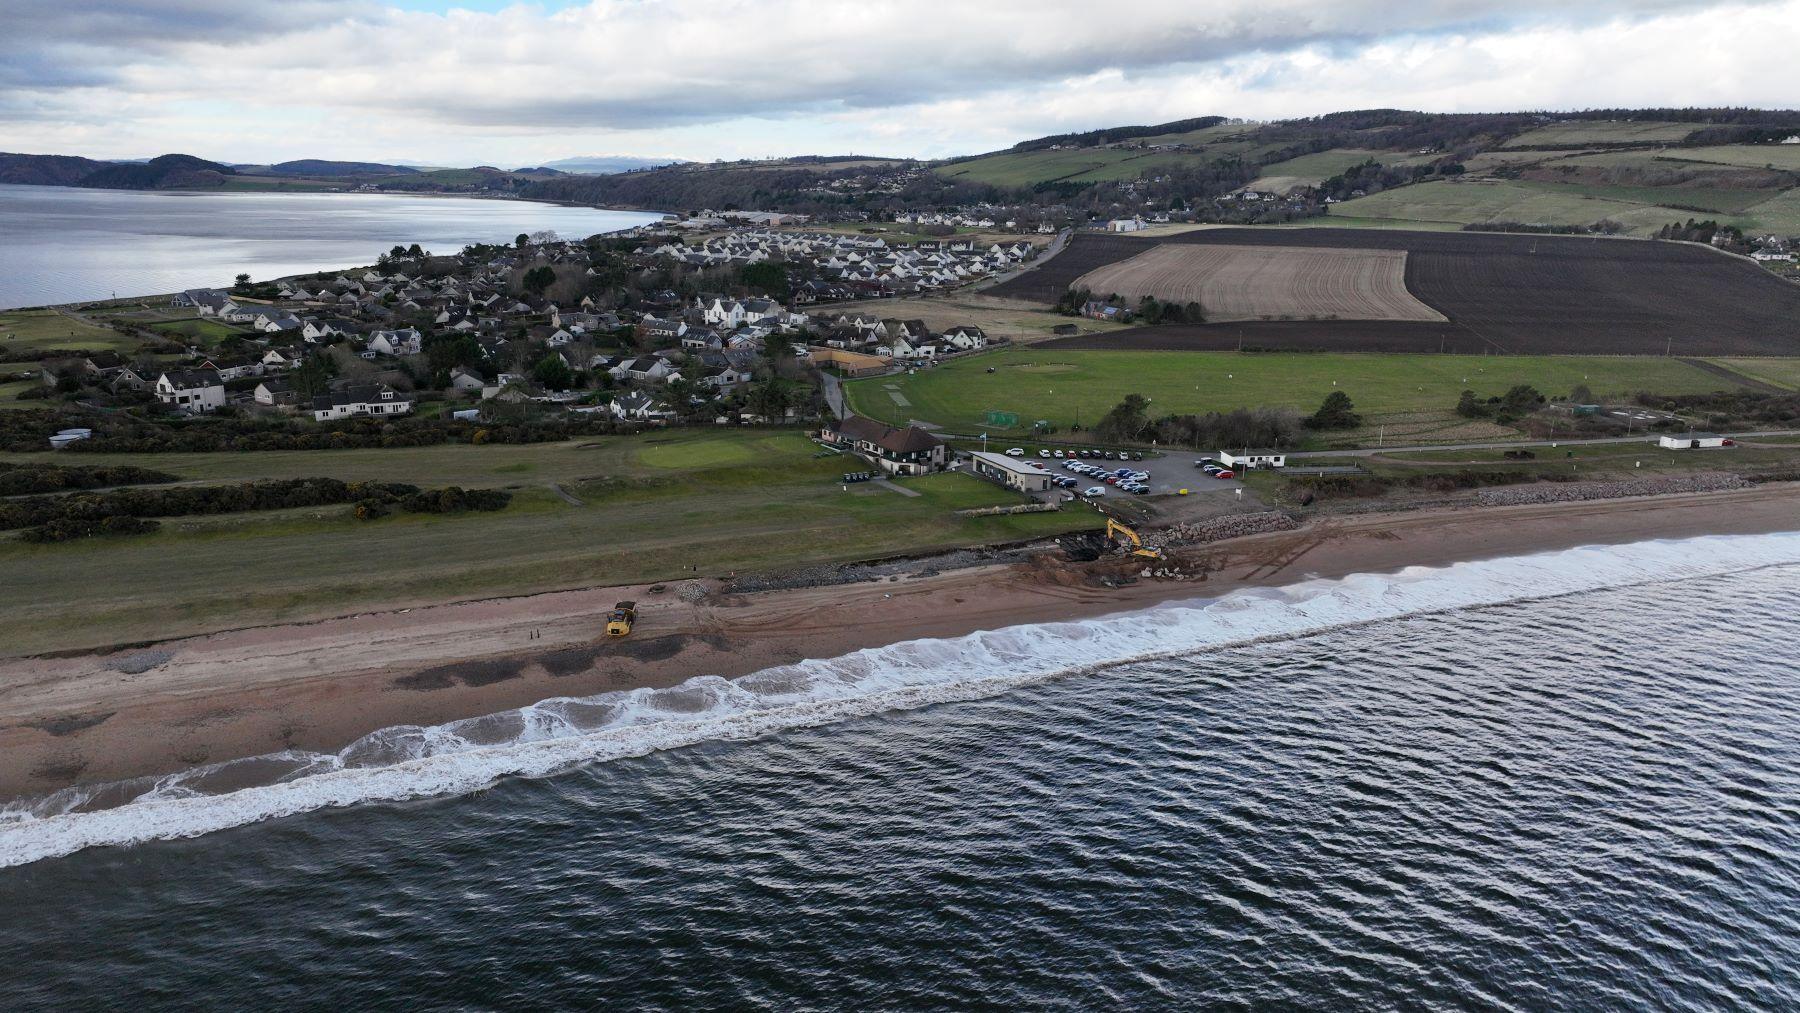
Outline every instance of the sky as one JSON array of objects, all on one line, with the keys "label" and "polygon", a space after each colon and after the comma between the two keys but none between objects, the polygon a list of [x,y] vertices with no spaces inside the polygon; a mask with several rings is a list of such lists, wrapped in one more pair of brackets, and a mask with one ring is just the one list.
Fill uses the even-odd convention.
[{"label": "sky", "polygon": [[0,150],[129,159],[176,151],[229,162],[270,162],[303,157],[516,168],[574,156],[602,155],[701,160],[846,153],[934,158],[988,151],[1043,134],[1216,114],[1260,121],[1379,106],[1453,112],[1699,105],[1793,107],[1800,95],[1792,68],[1800,45],[1800,0],[1411,0],[986,0],[930,4],[889,0],[605,0],[520,3],[482,0],[0,0]]}]

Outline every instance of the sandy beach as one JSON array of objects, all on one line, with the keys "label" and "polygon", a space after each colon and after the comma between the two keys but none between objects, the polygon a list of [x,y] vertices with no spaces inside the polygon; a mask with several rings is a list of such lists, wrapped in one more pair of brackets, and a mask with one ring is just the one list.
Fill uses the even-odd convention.
[{"label": "sandy beach", "polygon": [[[116,780],[290,748],[332,751],[379,727],[436,723],[517,707],[546,698],[677,683],[700,674],[734,676],[805,658],[824,658],[910,639],[947,637],[1013,625],[1089,617],[1260,586],[1601,544],[1800,529],[1800,485],[1773,485],[1740,491],[1538,506],[1378,514],[1319,520],[1297,531],[1217,543],[1176,553],[1174,564],[1208,570],[1205,579],[1142,579],[1123,587],[1103,587],[1099,578],[1137,570],[1115,559],[1096,563],[990,566],[916,578],[740,595],[713,591],[696,602],[643,587],[606,587],[340,617],[314,623],[244,629],[89,655],[0,660],[0,798],[40,794],[73,784]],[[604,614],[616,600],[638,600],[642,619],[629,639],[607,642],[601,635]]]}]

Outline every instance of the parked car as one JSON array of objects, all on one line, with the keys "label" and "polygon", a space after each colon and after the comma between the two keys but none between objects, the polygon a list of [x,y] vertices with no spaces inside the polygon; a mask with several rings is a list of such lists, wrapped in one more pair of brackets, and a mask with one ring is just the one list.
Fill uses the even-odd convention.
[{"label": "parked car", "polygon": [[1105,486],[1094,486],[1085,490],[1083,495],[1091,497],[1096,496],[1103,496],[1106,491]]},{"label": "parked car", "polygon": [[1037,452],[1039,457],[1045,459],[1049,459],[1051,456],[1051,452],[1047,449],[1041,449]]},{"label": "parked car", "polygon": [[1024,448],[1014,447],[1005,451],[1006,456],[1010,456],[1016,458],[1025,456]]},{"label": "parked car", "polygon": [[1052,451],[1052,456],[1055,458],[1060,459],[1064,457],[1064,453],[1062,450],[1058,449]]}]

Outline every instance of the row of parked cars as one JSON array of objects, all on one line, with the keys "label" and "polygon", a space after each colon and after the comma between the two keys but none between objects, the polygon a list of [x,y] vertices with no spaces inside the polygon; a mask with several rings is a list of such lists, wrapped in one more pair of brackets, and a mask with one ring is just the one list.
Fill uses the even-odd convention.
[{"label": "row of parked cars", "polygon": [[[1144,495],[1151,491],[1151,487],[1147,484],[1151,476],[1147,471],[1124,468],[1109,470],[1099,466],[1080,461],[1069,461],[1064,464],[1065,469],[1079,475],[1095,479],[1133,494]],[[1100,495],[1105,493],[1105,485],[1093,487],[1085,491],[1086,495]],[[1075,484],[1073,479],[1067,479],[1071,486]]]},{"label": "row of parked cars", "polygon": [[1210,477],[1223,480],[1235,477],[1234,471],[1226,467],[1216,460],[1208,458],[1195,461],[1195,467],[1200,469]]},{"label": "row of parked cars", "polygon": [[[1066,451],[1061,449],[1041,449],[1036,452],[1038,457],[1044,459],[1074,459],[1081,458],[1115,460],[1143,460],[1143,454],[1140,450],[1132,452],[1089,449],[1071,449]],[[1006,455],[1017,458],[1027,456],[1027,452],[1024,448],[1014,447],[1005,451]]]}]

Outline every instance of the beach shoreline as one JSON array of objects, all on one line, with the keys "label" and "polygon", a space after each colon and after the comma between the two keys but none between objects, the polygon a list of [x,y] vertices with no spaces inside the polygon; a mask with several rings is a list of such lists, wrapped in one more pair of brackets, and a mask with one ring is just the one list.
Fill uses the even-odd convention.
[{"label": "beach shoreline", "polygon": [[[909,640],[945,638],[1016,625],[1085,619],[1257,587],[1561,550],[1588,545],[1800,530],[1800,483],[1733,491],[1513,507],[1420,511],[1317,519],[1302,528],[1178,550],[1167,565],[1205,578],[1144,578],[1113,588],[1104,584],[1143,565],[1114,559],[1079,565],[1049,559],[852,584],[731,595],[715,581],[698,600],[641,586],[593,588],[367,613],[299,624],[247,628],[101,652],[0,661],[0,799],[42,795],[72,785],[123,780],[289,749],[332,752],[379,728],[430,725],[521,707],[545,699],[676,684],[699,675],[734,677],[809,658],[829,658]],[[602,632],[605,612],[620,598],[639,601],[641,620],[630,637],[608,642]]]}]

